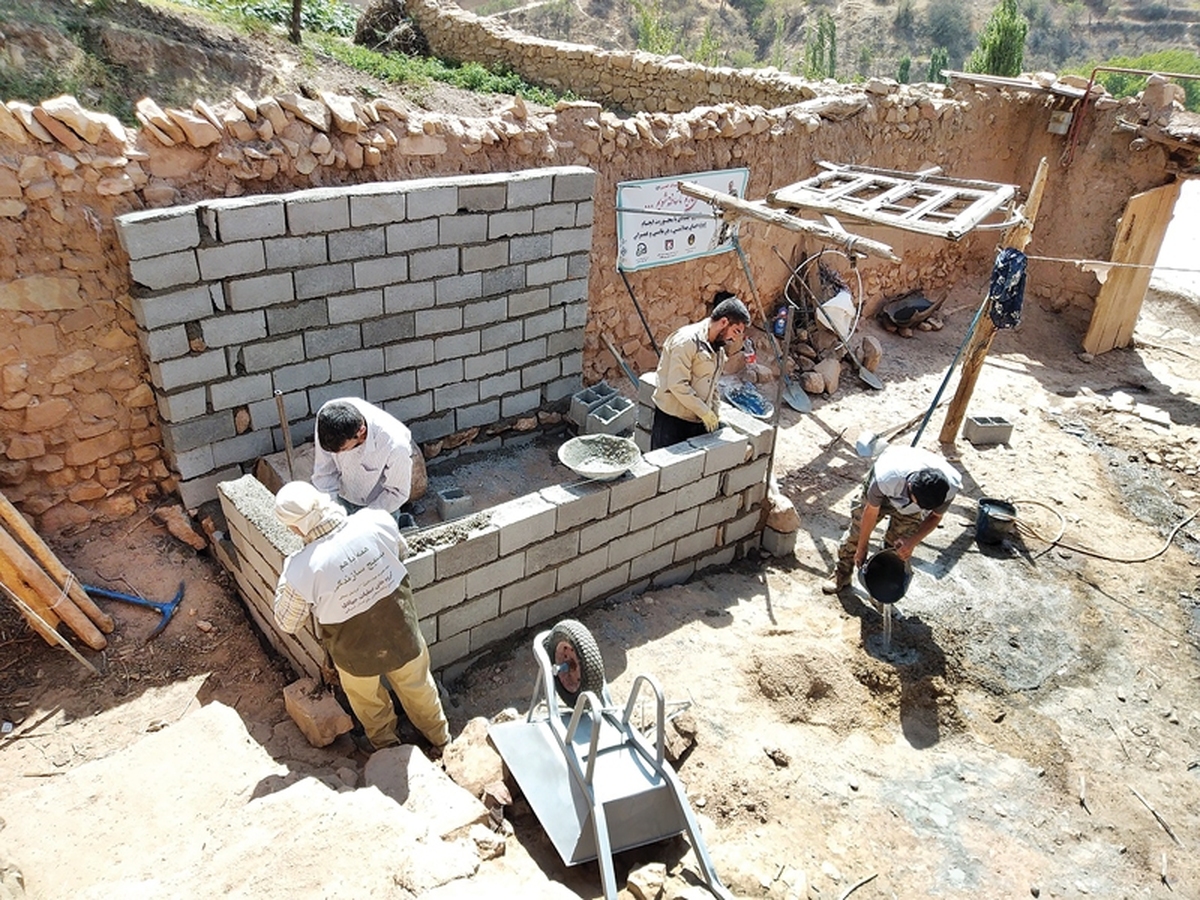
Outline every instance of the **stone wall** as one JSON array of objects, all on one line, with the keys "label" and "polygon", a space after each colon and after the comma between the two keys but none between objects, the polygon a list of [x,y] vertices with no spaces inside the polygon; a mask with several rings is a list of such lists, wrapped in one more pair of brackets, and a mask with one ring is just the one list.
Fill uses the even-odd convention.
[{"label": "stone wall", "polygon": [[408,424],[419,444],[481,431],[555,405],[581,388],[594,173],[584,168],[561,167],[501,175],[391,182],[225,200],[132,213],[117,218],[118,237],[130,260],[134,289],[132,305],[156,394],[164,447],[185,505],[193,507],[216,497],[216,483],[240,476],[256,459],[285,448],[274,392],[281,392],[295,444],[311,439],[315,414],[324,401],[349,394],[377,404]]},{"label": "stone wall", "polygon": [[[775,438],[774,428],[726,406],[721,419],[729,427],[675,446],[646,453],[630,472],[611,482],[583,482],[553,486],[453,522],[408,534],[412,552],[406,560],[418,613],[435,668],[465,664],[486,649],[521,632],[603,598],[681,583],[703,568],[730,563],[760,541],[767,473]],[[225,549],[241,594],[257,624],[298,671],[317,678],[323,655],[309,625],[294,637],[277,631],[272,614],[273,593],[285,556],[299,548],[299,541],[274,519],[272,494],[249,475],[219,484],[222,509],[229,524],[232,549]]]},{"label": "stone wall", "polygon": [[[619,117],[590,102],[562,103],[553,111],[530,111],[517,99],[495,115],[471,119],[330,95],[312,100],[294,94],[256,98],[240,93],[224,103],[163,110],[148,99],[139,104],[140,129],[129,129],[64,97],[34,107],[15,101],[0,105],[0,487],[46,534],[124,514],[178,483],[166,466],[149,361],[138,345],[128,257],[116,238],[115,217],[137,211],[326,187],[570,165],[586,166],[596,173],[582,380],[623,379],[600,338],[607,335],[640,372],[653,368],[654,355],[616,267],[614,195],[617,182],[745,165],[749,168],[751,198],[813,174],[820,159],[913,170],[939,164],[948,176],[1028,185],[1041,156],[1055,163],[1031,248],[1035,255],[1106,259],[1126,197],[1167,181],[1166,158],[1158,145],[1137,153],[1114,127],[1116,118],[1138,119],[1136,103],[1104,103],[1088,111],[1071,168],[1058,166],[1066,138],[1048,133],[1049,116],[1064,101],[1032,92],[966,91],[879,82],[864,86],[812,88],[829,94],[778,108],[724,104]],[[918,286],[936,296],[951,276],[986,280],[996,236],[983,232],[955,244],[875,229],[864,233],[892,244],[905,257],[901,266],[869,260],[861,264],[868,310],[889,295]],[[670,267],[630,273],[630,283],[657,339],[702,314],[706,303],[721,288],[750,293],[736,254],[728,253]],[[765,306],[778,294],[788,273],[771,248],[792,259],[799,252],[795,235],[763,224],[744,226],[741,241]],[[1099,286],[1094,277],[1068,264],[1033,262],[1028,293],[1052,305],[1090,304]],[[695,85],[764,77],[683,67]],[[546,59],[578,51],[545,44]],[[578,63],[566,69],[586,76]]]}]

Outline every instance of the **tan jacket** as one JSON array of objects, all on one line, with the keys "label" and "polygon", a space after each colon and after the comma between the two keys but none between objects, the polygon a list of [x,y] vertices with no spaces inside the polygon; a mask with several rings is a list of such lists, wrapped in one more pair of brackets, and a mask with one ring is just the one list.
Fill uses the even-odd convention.
[{"label": "tan jacket", "polygon": [[726,357],[724,350],[715,350],[708,341],[708,332],[711,322],[707,319],[682,327],[669,336],[663,346],[657,370],[657,386],[653,396],[654,403],[664,413],[691,422],[701,421],[703,410],[718,412],[717,382],[725,366]]}]

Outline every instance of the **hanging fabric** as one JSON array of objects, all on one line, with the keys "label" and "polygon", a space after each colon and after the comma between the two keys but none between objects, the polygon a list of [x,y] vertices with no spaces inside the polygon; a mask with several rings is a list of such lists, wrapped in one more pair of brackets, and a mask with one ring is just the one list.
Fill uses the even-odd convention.
[{"label": "hanging fabric", "polygon": [[1008,247],[1001,250],[997,255],[990,281],[987,306],[992,324],[998,329],[1007,329],[1016,327],[1020,322],[1026,279],[1027,258],[1023,252],[1014,248]]}]

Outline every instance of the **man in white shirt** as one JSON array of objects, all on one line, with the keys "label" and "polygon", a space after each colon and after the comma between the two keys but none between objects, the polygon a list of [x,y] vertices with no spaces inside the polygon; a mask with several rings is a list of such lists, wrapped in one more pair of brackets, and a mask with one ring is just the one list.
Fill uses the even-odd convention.
[{"label": "man in white shirt", "polygon": [[876,460],[862,491],[852,506],[850,525],[838,549],[838,559],[834,572],[822,586],[823,592],[829,594],[840,592],[848,586],[851,574],[865,565],[871,533],[881,518],[890,518],[883,542],[905,560],[909,559],[913,551],[937,526],[961,486],[961,475],[945,459],[926,450],[908,447],[889,447]]},{"label": "man in white shirt", "polygon": [[332,658],[343,690],[373,749],[398,744],[397,717],[386,685],[392,686],[411,722],[431,744],[430,757],[438,758],[451,735],[430,668],[429,654],[418,621],[407,571],[403,563],[408,547],[391,516],[380,509],[365,509],[348,516],[335,499],[305,482],[289,482],[276,495],[275,512],[280,521],[304,540],[304,547],[286,559],[276,589],[273,612],[279,627],[290,634],[298,630],[311,610],[316,620],[317,636]]},{"label": "man in white shirt", "polygon": [[362,508],[382,509],[399,522],[401,516],[400,509],[409,499],[411,493],[414,449],[410,431],[401,421],[371,404],[353,396],[328,401],[319,410],[316,418],[314,460],[312,483],[318,490],[338,496],[350,513]]}]

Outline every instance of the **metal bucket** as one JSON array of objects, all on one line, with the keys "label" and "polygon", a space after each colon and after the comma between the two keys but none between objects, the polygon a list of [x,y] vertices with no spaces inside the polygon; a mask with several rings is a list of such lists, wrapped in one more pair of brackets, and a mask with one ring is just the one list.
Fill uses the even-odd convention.
[{"label": "metal bucket", "polygon": [[872,555],[860,571],[860,580],[873,599],[882,604],[894,604],[904,596],[912,576],[912,569],[909,562],[901,558],[895,550],[885,549]]},{"label": "metal bucket", "polygon": [[981,498],[978,502],[978,509],[976,523],[976,540],[982,544],[999,544],[1013,536],[1016,528],[1016,508],[1012,503],[994,498]]}]

